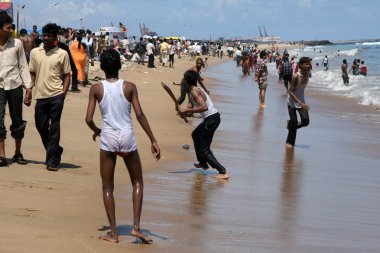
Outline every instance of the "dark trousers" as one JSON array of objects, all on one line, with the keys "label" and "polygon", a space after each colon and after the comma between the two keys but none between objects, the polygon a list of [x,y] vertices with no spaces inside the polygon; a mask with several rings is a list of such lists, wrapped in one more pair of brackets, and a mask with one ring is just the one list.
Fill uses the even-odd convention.
[{"label": "dark trousers", "polygon": [[217,169],[220,174],[226,174],[226,169],[218,162],[210,148],[214,134],[219,125],[221,121],[219,112],[208,117],[200,124],[196,128],[192,133],[192,136],[194,144],[197,159],[199,163],[207,167],[207,163],[213,168]]},{"label": "dark trousers", "polygon": [[60,121],[62,113],[64,102],[64,96],[65,95],[61,94],[54,97],[49,98],[45,99],[38,99],[35,108],[35,119],[36,127],[41,137],[42,142],[46,151],[46,164],[53,167],[57,167],[61,161],[61,156],[64,149],[59,145],[60,139]]},{"label": "dark trousers", "polygon": [[[290,120],[288,123],[288,134],[287,138],[286,143],[290,144],[294,147],[295,143],[297,133],[297,129],[308,126],[310,122],[308,112],[308,111],[309,110],[292,108],[288,106],[288,110],[290,118]],[[300,114],[301,120],[302,121],[298,122],[296,111]]]},{"label": "dark trousers", "polygon": [[290,83],[292,79],[292,76],[283,76],[284,85],[287,91],[288,91],[288,88]]},{"label": "dark trousers", "polygon": [[236,56],[237,67],[241,66],[240,65],[241,56],[236,55],[238,56]]},{"label": "dark trousers", "polygon": [[174,65],[174,54],[169,54],[169,59],[170,67],[173,67]]},{"label": "dark trousers", "polygon": [[9,112],[12,123],[10,127],[11,132],[11,136],[15,139],[21,139],[24,137],[24,133],[26,125],[26,121],[24,121],[22,116],[23,108],[23,91],[22,86],[15,89],[9,90],[0,89],[0,139],[6,139],[6,133],[7,133],[4,121],[6,106],[8,102]]},{"label": "dark trousers", "polygon": [[141,52],[138,53],[139,57],[138,64],[140,64],[144,65],[144,62],[145,58],[144,60],[145,56],[145,53]]},{"label": "dark trousers", "polygon": [[72,72],[72,77],[71,86],[71,90],[74,91],[78,90],[78,80],[77,75],[78,77],[78,72],[74,64],[74,68],[73,66],[71,70]]},{"label": "dark trousers", "polygon": [[154,68],[155,67],[154,64],[154,54],[153,53],[149,55],[148,56],[148,68]]}]

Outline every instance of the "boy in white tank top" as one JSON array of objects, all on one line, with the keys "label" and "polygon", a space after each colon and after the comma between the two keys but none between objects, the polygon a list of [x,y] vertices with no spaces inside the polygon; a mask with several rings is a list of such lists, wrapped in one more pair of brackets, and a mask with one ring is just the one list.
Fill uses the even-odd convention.
[{"label": "boy in white tank top", "polygon": [[[151,141],[151,149],[154,157],[159,161],[160,155],[160,149],[151,130],[148,122],[141,108],[138,98],[135,84],[127,81],[120,80],[118,76],[121,65],[119,53],[110,49],[103,52],[100,58],[101,64],[101,69],[105,72],[106,78],[105,82],[96,84],[91,86],[86,117],[86,122],[90,129],[94,132],[92,137],[95,142],[97,136],[101,136],[100,159],[100,168],[102,180],[103,192],[103,199],[107,215],[111,228],[111,232],[98,238],[100,239],[116,243],[118,243],[118,238],[115,214],[115,204],[113,195],[114,177],[114,173],[117,155],[122,157],[130,175],[133,188],[133,226],[131,231],[131,235],[141,239],[143,243],[153,243],[151,239],[141,232],[140,227],[140,220],[143,197],[143,180],[141,163],[135,143],[130,114],[131,105],[136,113],[137,119]],[[103,122],[102,130],[96,126],[93,120],[94,113],[97,101],[101,110]],[[118,93],[123,93],[124,96],[116,96]],[[113,101],[118,97],[122,100]]]}]

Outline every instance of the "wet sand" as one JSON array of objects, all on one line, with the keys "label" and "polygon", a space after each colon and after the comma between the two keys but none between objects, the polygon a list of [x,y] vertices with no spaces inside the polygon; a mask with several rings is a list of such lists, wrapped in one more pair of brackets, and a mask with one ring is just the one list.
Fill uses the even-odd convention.
[{"label": "wet sand", "polygon": [[[349,100],[338,99],[311,91],[305,95],[311,106],[309,127],[299,130],[294,151],[285,150],[287,112],[285,91],[272,76],[266,99],[268,108],[258,110],[258,89],[251,76],[243,79],[241,70],[234,67],[234,61],[205,69],[203,74],[214,102],[221,113],[222,122],[215,136],[212,148],[217,158],[227,169],[231,177],[227,182],[213,179],[214,170],[205,171],[192,167],[195,157],[190,133],[200,120],[193,117],[187,125],[175,115],[172,103],[159,85],[159,81],[179,81],[183,70],[192,65],[180,60],[175,70],[159,67],[154,71],[130,65],[130,70],[122,73],[137,84],[143,107],[162,150],[162,160],[157,163],[151,157],[148,140],[136,123],[136,134],[144,169],[145,190],[141,229],[155,241],[153,245],[136,244],[134,238],[129,235],[132,220],[131,189],[127,172],[120,159],[117,165],[115,194],[120,243],[116,245],[96,239],[105,232],[99,231],[108,224],[102,203],[98,159],[98,143],[92,143],[91,134],[84,124],[88,87],[79,94],[68,94],[62,121],[63,169],[57,173],[47,172],[42,164],[44,153],[34,122],[32,108],[25,109],[28,126],[23,148],[25,157],[34,163],[26,166],[14,165],[0,169],[0,234],[0,252],[7,252],[158,252],[377,252],[380,247],[380,221],[378,217],[380,185],[379,155],[380,149],[378,112],[372,108],[360,106]],[[13,153],[12,139],[6,141],[8,158]],[[184,143],[191,145],[189,151],[181,148]],[[180,87],[171,85],[177,95]]]}]

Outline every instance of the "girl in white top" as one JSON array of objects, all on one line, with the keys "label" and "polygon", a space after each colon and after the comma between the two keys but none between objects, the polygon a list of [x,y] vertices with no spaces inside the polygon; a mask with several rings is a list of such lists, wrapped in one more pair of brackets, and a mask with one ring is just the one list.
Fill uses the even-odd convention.
[{"label": "girl in white top", "polygon": [[197,87],[198,73],[192,70],[187,70],[184,75],[184,80],[190,91],[190,100],[194,107],[179,112],[183,115],[187,115],[189,113],[201,113],[203,120],[195,129],[192,133],[193,142],[198,162],[193,165],[197,168],[208,169],[209,165],[220,173],[216,177],[219,179],[228,179],[229,177],[224,167],[218,162],[210,148],[214,134],[218,127],[221,121],[220,116],[211,99],[207,93],[202,89]]},{"label": "girl in white top", "polygon": [[[118,79],[118,74],[121,67],[120,54],[113,50],[107,50],[101,56],[101,69],[105,72],[106,80],[100,83],[91,86],[86,117],[86,123],[93,132],[93,140],[95,141],[97,136],[101,136],[100,157],[100,170],[102,179],[103,195],[103,199],[107,215],[111,228],[111,232],[98,238],[111,242],[118,243],[118,238],[115,214],[115,204],[113,195],[114,183],[114,173],[117,155],[122,157],[130,175],[131,181],[133,188],[133,227],[131,231],[131,235],[141,239],[143,243],[152,243],[152,240],[140,231],[140,220],[143,197],[143,180],[141,163],[134,136],[131,115],[131,106],[133,107],[137,119],[151,141],[151,150],[157,161],[160,157],[160,150],[151,130],[148,122],[141,108],[135,84]],[[98,128],[93,121],[93,117],[97,101],[99,105],[103,120],[102,129]]]}]

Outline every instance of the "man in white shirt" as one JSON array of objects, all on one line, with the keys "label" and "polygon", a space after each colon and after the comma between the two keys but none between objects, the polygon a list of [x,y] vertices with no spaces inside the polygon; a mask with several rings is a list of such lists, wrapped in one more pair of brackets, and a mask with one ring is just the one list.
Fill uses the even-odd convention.
[{"label": "man in white shirt", "polygon": [[240,62],[242,54],[239,47],[238,47],[235,54],[236,54],[236,58],[237,66],[238,68],[240,66]]},{"label": "man in white shirt", "polygon": [[[10,127],[11,135],[15,140],[15,154],[12,159],[12,162],[16,162],[20,164],[27,164],[21,152],[21,145],[26,125],[26,121],[24,121],[22,116],[23,92],[22,86],[24,86],[30,93],[32,85],[28,66],[22,42],[18,39],[12,38],[12,19],[5,11],[1,11],[0,14],[0,166],[7,166],[7,162],[5,152],[5,148],[6,128],[4,122],[6,104],[8,103],[10,116],[13,124]],[[23,101],[28,106],[30,106],[30,102]]]},{"label": "man in white shirt", "polygon": [[154,63],[154,53],[155,47],[153,43],[153,40],[151,39],[148,40],[149,42],[146,47],[148,58],[148,68],[155,68]]}]

